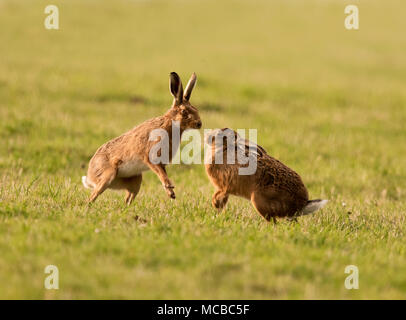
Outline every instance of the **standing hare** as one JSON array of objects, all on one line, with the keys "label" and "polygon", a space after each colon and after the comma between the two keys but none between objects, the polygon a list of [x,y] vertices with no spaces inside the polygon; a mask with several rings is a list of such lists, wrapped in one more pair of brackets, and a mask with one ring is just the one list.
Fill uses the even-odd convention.
[{"label": "standing hare", "polygon": [[[297,216],[309,214],[323,207],[329,201],[325,200],[308,200],[308,192],[302,181],[301,177],[294,171],[267,154],[263,148],[243,138],[230,128],[212,130],[207,134],[205,139],[211,151],[210,156],[205,166],[207,175],[216,189],[212,199],[213,206],[218,209],[222,209],[226,204],[230,194],[243,197],[250,200],[258,212],[268,221],[272,218],[276,223],[276,217],[288,217],[293,219]],[[232,158],[237,159],[238,152],[247,158],[256,160],[256,169],[254,173],[249,175],[241,175],[239,170],[247,165],[242,165],[235,161],[227,161],[227,155],[229,151],[236,156]]]},{"label": "standing hare", "polygon": [[151,150],[159,141],[151,141],[150,134],[155,130],[163,130],[168,134],[169,162],[179,146],[179,142],[172,145],[172,138],[173,124],[177,124],[180,135],[187,129],[200,129],[202,125],[198,111],[189,101],[191,94],[196,82],[197,76],[193,73],[184,91],[181,80],[174,71],[170,75],[170,91],[174,98],[172,106],[164,115],[146,121],[120,136],[111,140],[100,147],[90,161],[87,176],[82,176],[82,183],[87,188],[93,189],[89,202],[95,201],[100,194],[108,188],[126,190],[126,196],[125,201],[129,206],[139,191],[142,179],[142,172],[151,169],[159,178],[168,196],[175,199],[174,187],[167,175],[165,168],[166,163],[157,163],[150,156]]}]

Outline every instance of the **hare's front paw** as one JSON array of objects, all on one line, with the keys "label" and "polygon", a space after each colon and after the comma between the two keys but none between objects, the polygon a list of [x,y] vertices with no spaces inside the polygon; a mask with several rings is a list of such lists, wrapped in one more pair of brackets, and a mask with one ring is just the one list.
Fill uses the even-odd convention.
[{"label": "hare's front paw", "polygon": [[226,204],[228,200],[228,194],[222,191],[218,191],[213,195],[212,200],[212,204],[216,209],[221,210]]},{"label": "hare's front paw", "polygon": [[212,200],[212,206],[217,209],[221,208],[220,207],[220,201],[216,199],[213,197]]},{"label": "hare's front paw", "polygon": [[174,189],[174,186],[172,185],[166,185],[165,188],[167,194],[170,198],[175,199],[176,197],[175,193],[173,189]]}]

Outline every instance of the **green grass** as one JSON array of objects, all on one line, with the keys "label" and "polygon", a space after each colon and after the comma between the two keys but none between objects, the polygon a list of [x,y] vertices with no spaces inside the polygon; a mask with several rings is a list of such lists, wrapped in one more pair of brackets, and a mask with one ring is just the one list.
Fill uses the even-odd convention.
[{"label": "green grass", "polygon": [[[406,244],[405,240],[406,188],[406,48],[405,1],[354,1],[360,7],[360,31],[347,31],[344,27],[344,1],[338,1],[177,1],[104,1],[54,0],[60,11],[60,31],[47,31],[43,24],[46,1],[0,0],[0,298],[55,299],[115,298],[159,299],[214,298],[253,299],[316,299],[406,298]],[[175,165],[168,167],[169,176],[176,186],[177,200],[169,201],[155,174],[145,173],[141,191],[131,207],[124,206],[124,194],[107,190],[91,208],[85,204],[90,192],[82,187],[80,179],[91,156],[101,144],[149,118],[162,114],[169,106],[168,73],[176,70],[185,82],[194,70],[199,79],[191,100],[200,110],[204,128],[258,128],[258,142],[271,154],[301,174],[312,198],[328,198],[331,202],[322,211],[293,223],[281,220],[276,226],[265,222],[246,200],[231,198],[226,210],[219,214],[210,205],[212,190],[202,165]],[[60,290],[44,290],[44,267],[50,264],[59,266]],[[345,290],[346,265],[358,265],[360,278],[360,290]]]}]

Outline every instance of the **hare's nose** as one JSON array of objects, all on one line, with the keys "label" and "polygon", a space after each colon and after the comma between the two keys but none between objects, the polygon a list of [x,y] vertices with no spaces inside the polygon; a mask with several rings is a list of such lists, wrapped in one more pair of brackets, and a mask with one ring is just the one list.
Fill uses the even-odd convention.
[{"label": "hare's nose", "polygon": [[199,120],[196,124],[197,128],[200,129],[202,125],[202,122]]}]

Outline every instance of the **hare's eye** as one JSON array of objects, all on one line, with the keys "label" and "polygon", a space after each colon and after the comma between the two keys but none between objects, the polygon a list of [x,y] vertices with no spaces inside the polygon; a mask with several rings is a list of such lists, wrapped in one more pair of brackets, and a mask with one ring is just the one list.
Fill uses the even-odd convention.
[{"label": "hare's eye", "polygon": [[184,108],[182,111],[181,109],[181,114],[184,118],[185,117],[189,114],[188,113]]}]

